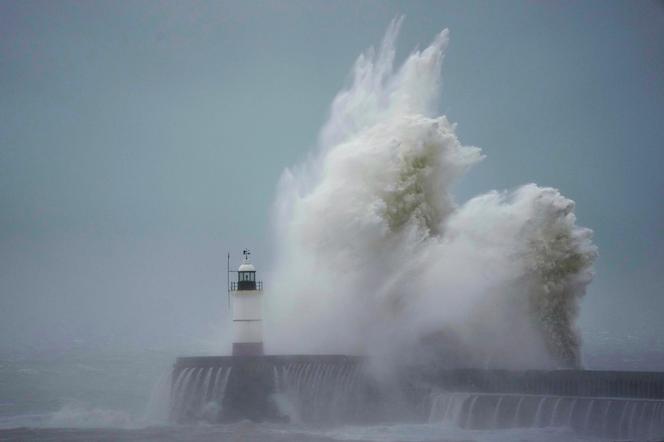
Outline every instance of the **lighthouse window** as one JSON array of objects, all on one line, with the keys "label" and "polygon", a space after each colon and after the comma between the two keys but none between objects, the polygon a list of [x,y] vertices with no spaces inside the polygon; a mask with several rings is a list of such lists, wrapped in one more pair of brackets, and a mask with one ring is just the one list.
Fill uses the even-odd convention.
[{"label": "lighthouse window", "polygon": [[251,271],[240,271],[242,272],[238,272],[238,281],[241,282],[255,282],[255,272]]},{"label": "lighthouse window", "polygon": [[255,273],[253,272],[240,272],[239,275],[239,281],[255,281]]}]

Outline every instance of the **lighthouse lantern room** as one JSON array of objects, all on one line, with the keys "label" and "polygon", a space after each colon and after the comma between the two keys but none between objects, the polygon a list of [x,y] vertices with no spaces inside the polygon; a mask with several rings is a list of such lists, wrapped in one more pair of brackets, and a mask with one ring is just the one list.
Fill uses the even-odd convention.
[{"label": "lighthouse lantern room", "polygon": [[256,270],[249,260],[250,253],[247,249],[243,251],[244,258],[237,272],[237,282],[231,283],[230,287],[232,303],[233,333],[233,355],[263,355],[262,324],[262,282],[256,280]]}]

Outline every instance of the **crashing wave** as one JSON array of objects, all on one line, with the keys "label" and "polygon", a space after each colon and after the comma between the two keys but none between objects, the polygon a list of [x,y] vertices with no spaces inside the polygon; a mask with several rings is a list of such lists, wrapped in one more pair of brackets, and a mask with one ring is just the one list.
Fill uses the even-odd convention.
[{"label": "crashing wave", "polygon": [[459,205],[455,200],[452,186],[483,157],[480,148],[462,145],[455,133],[456,125],[436,113],[440,87],[440,72],[450,33],[444,29],[425,50],[413,52],[398,69],[394,69],[395,43],[402,19],[391,22],[379,51],[370,49],[356,60],[350,84],[334,98],[329,119],[321,131],[319,151],[304,163],[283,172],[275,205],[277,254],[269,298],[271,316],[267,321],[269,345],[276,351],[333,352],[368,354],[394,360],[442,361],[450,366],[533,367],[570,367],[579,365],[580,340],[575,325],[579,301],[592,278],[592,265],[598,251],[591,241],[592,231],[575,225],[574,203],[554,189],[528,184],[510,192],[488,192]]}]

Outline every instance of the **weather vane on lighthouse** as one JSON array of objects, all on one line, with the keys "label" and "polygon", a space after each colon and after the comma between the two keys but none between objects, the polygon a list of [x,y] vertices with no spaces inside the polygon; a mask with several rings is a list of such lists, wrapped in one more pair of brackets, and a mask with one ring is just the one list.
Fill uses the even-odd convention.
[{"label": "weather vane on lighthouse", "polygon": [[[251,252],[247,249],[243,249],[244,258],[237,271],[237,280],[229,283],[229,305],[232,309],[233,331],[233,355],[263,355],[262,324],[262,281],[256,281],[256,270],[249,260]],[[230,277],[230,252],[228,258],[228,273]]]}]

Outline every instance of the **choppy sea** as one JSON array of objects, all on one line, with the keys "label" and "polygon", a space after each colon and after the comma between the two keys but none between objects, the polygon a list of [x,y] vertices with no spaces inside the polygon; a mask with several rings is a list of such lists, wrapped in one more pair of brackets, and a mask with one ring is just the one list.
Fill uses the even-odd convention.
[{"label": "choppy sea", "polygon": [[[321,427],[290,424],[259,424],[247,422],[219,425],[203,423],[195,425],[178,425],[167,422],[169,395],[169,371],[176,355],[166,352],[145,352],[129,354],[102,354],[92,351],[68,351],[55,355],[41,356],[11,355],[0,358],[0,441],[264,441],[268,442],[295,441],[381,441],[531,441],[535,442],[574,441],[593,441],[601,439],[578,435],[568,428],[540,428],[481,431],[462,429],[449,424],[386,423],[381,425]],[[585,363],[588,368],[603,368],[627,370],[664,370],[664,346],[659,342],[636,347],[629,336],[618,341],[600,337],[593,346],[586,348]]]},{"label": "choppy sea", "polygon": [[174,426],[160,426],[135,429],[118,429],[110,428],[88,429],[71,428],[35,429],[22,428],[0,431],[0,440],[69,441],[184,441],[201,442],[205,441],[290,442],[359,441],[446,441],[536,441],[540,442],[577,441],[595,441],[599,440],[575,435],[572,431],[562,428],[529,429],[493,431],[466,431],[456,428],[425,424],[397,424],[361,427],[348,426],[336,428],[310,428],[287,425],[255,424],[246,422],[223,425]]}]

